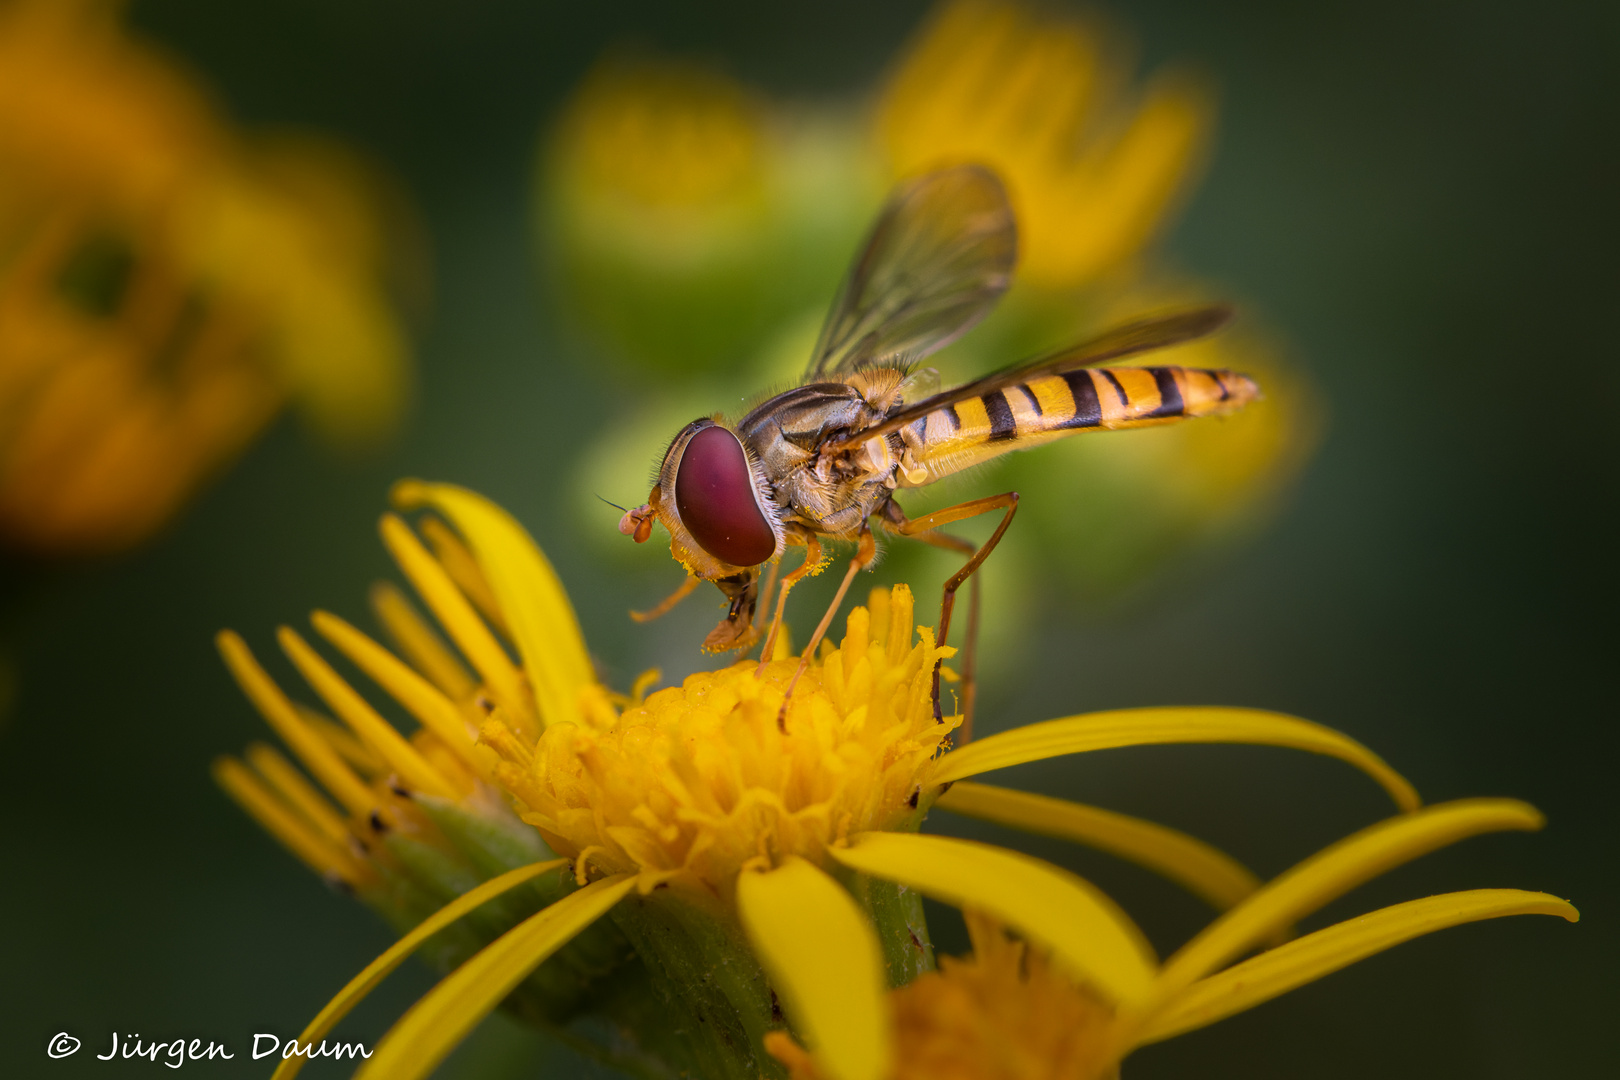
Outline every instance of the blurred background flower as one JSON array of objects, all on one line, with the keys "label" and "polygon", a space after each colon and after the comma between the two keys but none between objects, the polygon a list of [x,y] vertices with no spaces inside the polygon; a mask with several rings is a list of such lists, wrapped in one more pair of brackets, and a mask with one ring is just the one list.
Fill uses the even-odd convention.
[{"label": "blurred background flower", "polygon": [[[595,499],[641,502],[647,471],[679,426],[716,408],[735,413],[758,392],[796,382],[837,281],[888,187],[906,176],[965,161],[989,164],[1004,178],[1018,215],[1021,251],[1015,288],[985,325],[933,360],[948,385],[1173,304],[1233,298],[1174,271],[1152,246],[1199,177],[1212,134],[1214,103],[1209,87],[1189,73],[1170,69],[1137,83],[1124,36],[1098,21],[992,0],[952,0],[936,10],[866,100],[780,106],[711,68],[609,55],[577,91],[552,134],[539,194],[542,245],[562,306],[597,345],[581,357],[619,366],[618,419],[597,438],[580,473],[575,503],[584,530],[622,564],[640,554],[596,526]],[[1216,339],[1154,355],[1151,362],[1237,369],[1259,377],[1266,399],[1231,419],[1084,439],[1005,459],[917,499],[926,510],[974,493],[1013,489],[1030,496],[986,576],[998,595],[988,631],[990,670],[1005,669],[1031,605],[1104,602],[1182,566],[1190,553],[1254,534],[1315,447],[1322,417],[1317,395],[1274,331],[1241,303],[1247,318]],[[949,574],[949,558],[895,543],[887,558],[897,579]]]},{"label": "blurred background flower", "polygon": [[121,550],[153,534],[209,478],[228,465],[289,401],[324,438],[343,446],[373,445],[396,425],[407,394],[409,366],[395,290],[410,241],[404,205],[382,177],[346,148],[313,135],[243,136],[228,127],[201,86],[178,65],[124,31],[116,4],[93,0],[15,0],[0,6],[0,544],[34,554],[70,556]]}]

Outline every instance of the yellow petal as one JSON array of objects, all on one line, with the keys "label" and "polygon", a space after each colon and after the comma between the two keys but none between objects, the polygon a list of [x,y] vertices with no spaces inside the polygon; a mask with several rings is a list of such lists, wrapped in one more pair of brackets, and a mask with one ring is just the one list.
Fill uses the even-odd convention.
[{"label": "yellow petal", "polygon": [[325,797],[282,755],[267,744],[255,743],[249,745],[245,753],[246,760],[277,794],[330,842],[346,850],[351,840],[351,835],[343,818]]},{"label": "yellow petal", "polygon": [[634,875],[615,875],[589,884],[530,917],[465,962],[417,1003],[388,1032],[356,1076],[356,1080],[416,1080],[427,1075],[531,971],[622,899],[635,885]]},{"label": "yellow petal", "polygon": [[858,835],[849,848],[828,850],[831,856],[850,868],[916,889],[923,894],[958,906],[978,908],[1047,947],[1068,967],[1116,1001],[1137,1000],[1149,990],[1155,970],[1153,953],[1138,929],[1111,900],[1083,879],[1042,861],[1020,853],[970,841],[914,834],[869,832]]},{"label": "yellow petal", "polygon": [[431,503],[454,523],[473,552],[508,621],[546,723],[578,719],[577,697],[579,688],[593,681],[593,674],[574,610],[552,567],[524,529],[504,510],[474,493],[450,485],[403,481],[394,487],[393,500],[406,509]]},{"label": "yellow petal", "polygon": [[1505,889],[1483,889],[1450,893],[1390,906],[1296,939],[1192,985],[1162,1013],[1158,1014],[1138,1036],[1138,1044],[1160,1041],[1231,1016],[1405,941],[1458,924],[1511,915],[1544,914],[1560,916],[1571,922],[1578,921],[1578,912],[1567,902],[1544,893]]},{"label": "yellow petal", "polygon": [[458,536],[438,518],[425,515],[418,523],[419,530],[446,571],[489,623],[510,639],[510,630],[501,607],[476,560]]},{"label": "yellow petal", "polygon": [[1407,861],[1468,837],[1492,831],[1540,829],[1545,819],[1533,806],[1509,799],[1469,799],[1434,805],[1416,813],[1391,818],[1340,841],[1290,869],[1211,924],[1165,963],[1156,993],[1161,1002],[1282,929],[1365,882]]},{"label": "yellow petal", "polygon": [[1281,746],[1335,757],[1357,767],[1381,784],[1402,810],[1412,810],[1421,804],[1411,784],[1360,743],[1326,727],[1282,714],[1240,708],[1145,708],[1094,713],[1037,723],[980,739],[941,758],[933,781],[947,783],[995,769],[1061,755],[1128,746],[1174,743],[1236,743]]},{"label": "yellow petal", "polygon": [[742,873],[737,884],[738,911],[748,937],[795,1027],[805,1036],[820,1065],[834,1080],[879,1080],[889,1064],[889,1029],[881,948],[872,927],[846,890],[823,871],[799,857],[790,857],[777,870]]},{"label": "yellow petal", "polygon": [[420,671],[453,702],[464,702],[477,690],[477,683],[449,647],[418,613],[400,589],[391,582],[375,582],[370,592],[371,607],[398,649],[416,670]]},{"label": "yellow petal", "polygon": [[365,818],[378,807],[376,797],[331,745],[305,723],[297,709],[259,664],[246,644],[235,632],[226,630],[217,634],[216,643],[227,666],[239,685],[271,726],[300,760],[350,814]]},{"label": "yellow petal", "polygon": [[[353,978],[321,1011],[299,1035],[297,1041],[301,1043],[318,1042],[373,989],[431,936],[493,898],[550,870],[566,865],[567,859],[555,859],[518,868],[483,883],[444,906],[409,932]],[[291,1080],[309,1059],[303,1055],[284,1059],[271,1080]]]},{"label": "yellow petal", "polygon": [[1182,832],[1138,818],[1046,796],[971,782],[959,782],[939,797],[934,806],[948,811],[1095,847],[1148,868],[1181,885],[1218,909],[1227,909],[1260,887],[1259,879],[1239,863],[1218,850]]},{"label": "yellow petal", "polygon": [[416,790],[448,799],[456,799],[461,795],[438,772],[397,730],[382,717],[321,657],[294,630],[282,626],[278,631],[278,640],[286,654],[310,685],[335,713],[407,784]]},{"label": "yellow petal", "polygon": [[476,774],[483,776],[486,771],[477,754],[460,710],[431,683],[369,637],[342,619],[323,611],[316,611],[311,618],[316,630],[410,712]]},{"label": "yellow petal", "polygon": [[475,668],[492,698],[519,718],[528,718],[530,712],[519,670],[471,604],[438,562],[403,521],[393,514],[385,514],[379,523],[382,539],[402,571],[457,646]]},{"label": "yellow petal", "polygon": [[268,785],[238,760],[225,756],[215,760],[212,769],[215,780],[244,811],[318,875],[333,875],[353,886],[366,874],[346,847],[322,835],[296,812]]}]

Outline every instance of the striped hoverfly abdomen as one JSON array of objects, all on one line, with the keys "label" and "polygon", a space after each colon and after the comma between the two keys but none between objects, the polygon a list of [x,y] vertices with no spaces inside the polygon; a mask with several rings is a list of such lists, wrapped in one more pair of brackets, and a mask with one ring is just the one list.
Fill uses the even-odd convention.
[{"label": "striped hoverfly abdomen", "polygon": [[1082,367],[1021,381],[932,410],[900,430],[909,453],[900,486],[919,487],[1007,452],[1038,446],[1069,434],[1093,430],[1115,430],[1160,425],[1185,419],[1231,414],[1261,395],[1257,383],[1238,372],[1169,366],[1149,367]]}]

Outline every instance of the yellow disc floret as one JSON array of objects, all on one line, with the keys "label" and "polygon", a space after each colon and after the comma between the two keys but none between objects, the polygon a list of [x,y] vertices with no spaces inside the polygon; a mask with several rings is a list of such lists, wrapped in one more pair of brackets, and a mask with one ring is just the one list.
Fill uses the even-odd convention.
[{"label": "yellow disc floret", "polygon": [[644,890],[665,882],[729,899],[738,871],[759,859],[769,866],[792,854],[820,863],[825,849],[862,830],[892,829],[917,812],[923,776],[957,722],[933,718],[933,667],[954,650],[935,646],[931,627],[913,628],[911,592],[904,586],[873,592],[871,605],[851,611],[842,642],[808,667],[783,711],[784,692],[798,665],[798,658],[741,662],[720,671],[700,673],[618,711],[603,700],[579,723],[555,723],[530,745],[496,715],[486,726],[485,737],[505,758],[496,775],[556,851],[608,873],[636,872]]}]

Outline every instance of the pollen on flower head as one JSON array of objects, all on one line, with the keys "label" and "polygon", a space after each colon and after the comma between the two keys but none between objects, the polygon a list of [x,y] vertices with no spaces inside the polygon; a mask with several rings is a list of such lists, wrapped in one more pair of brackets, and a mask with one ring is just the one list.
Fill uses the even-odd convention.
[{"label": "pollen on flower head", "polygon": [[870,605],[850,612],[843,641],[809,666],[782,714],[783,695],[799,660],[745,661],[719,671],[699,673],[620,711],[602,702],[579,723],[552,724],[533,742],[523,740],[497,716],[485,725],[484,740],[504,757],[495,775],[554,849],[602,872],[638,872],[644,891],[664,882],[729,899],[737,873],[747,865],[773,865],[792,854],[820,863],[825,850],[864,830],[897,828],[919,818],[918,787],[958,720],[935,721],[932,702],[933,665],[954,651],[935,646],[931,627],[913,628],[911,592],[902,585],[873,592]]}]

